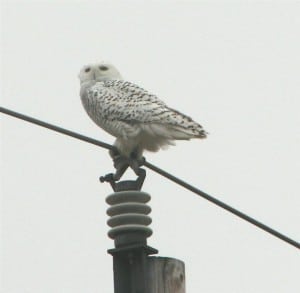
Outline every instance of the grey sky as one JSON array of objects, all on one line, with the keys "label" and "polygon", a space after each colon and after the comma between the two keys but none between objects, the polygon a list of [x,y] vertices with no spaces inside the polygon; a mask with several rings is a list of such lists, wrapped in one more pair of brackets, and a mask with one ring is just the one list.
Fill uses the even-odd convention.
[{"label": "grey sky", "polygon": [[[113,138],[95,126],[86,115],[80,103],[78,73],[82,65],[90,62],[106,60],[116,65],[125,78],[142,86],[156,94],[169,105],[189,115],[202,124],[211,134],[206,141],[179,142],[176,147],[154,154],[146,154],[147,159],[224,201],[300,241],[300,199],[299,195],[300,167],[299,151],[300,147],[300,101],[300,41],[300,2],[203,1],[2,1],[2,42],[1,105],[84,134],[112,143]],[[1,177],[2,181],[3,293],[76,293],[113,292],[112,259],[105,251],[114,245],[107,237],[105,196],[111,193],[110,186],[98,183],[98,177],[112,171],[112,164],[106,151],[11,118],[1,116]],[[148,243],[159,250],[161,256],[175,257],[184,261],[186,265],[187,293],[237,292],[250,293],[264,292],[281,293],[300,291],[300,254],[296,249],[149,171],[144,188],[152,197],[153,234]]]}]

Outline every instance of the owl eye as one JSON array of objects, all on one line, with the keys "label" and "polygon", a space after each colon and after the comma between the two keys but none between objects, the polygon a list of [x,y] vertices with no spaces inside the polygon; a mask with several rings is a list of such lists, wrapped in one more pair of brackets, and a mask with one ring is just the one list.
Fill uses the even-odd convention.
[{"label": "owl eye", "polygon": [[109,69],[107,66],[102,66],[104,65],[100,66],[99,65],[99,69],[103,71],[105,71]]},{"label": "owl eye", "polygon": [[85,69],[85,71],[86,73],[90,71],[92,69],[89,67]]}]

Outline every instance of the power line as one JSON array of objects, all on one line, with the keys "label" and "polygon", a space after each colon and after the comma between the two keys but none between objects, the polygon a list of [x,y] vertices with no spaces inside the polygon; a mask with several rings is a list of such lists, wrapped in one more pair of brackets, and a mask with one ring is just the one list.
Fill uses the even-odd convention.
[{"label": "power line", "polygon": [[[290,244],[299,249],[300,249],[300,243],[290,238],[266,225],[262,223],[219,200],[211,196],[197,188],[167,172],[152,164],[146,161],[145,160],[144,166],[166,178],[176,183],[211,202],[235,215],[244,220],[269,233],[285,242]],[[101,147],[107,149],[112,149],[115,148],[111,145],[89,137],[83,135],[51,124],[31,117],[8,109],[0,107],[0,112],[28,122],[32,123],[68,136],[90,143]]]},{"label": "power line", "polygon": [[300,249],[300,243],[297,242],[277,231],[253,218],[242,212],[219,200],[213,197],[197,188],[165,171],[157,167],[146,161],[144,165],[150,169],[176,183],[198,195],[202,197],[220,207],[245,220],[254,225],[265,231],[282,240]]},{"label": "power line", "polygon": [[0,112],[31,123],[35,124],[40,126],[57,132],[77,139],[99,146],[103,148],[109,149],[113,149],[113,145],[112,147],[111,145],[97,140],[72,131],[68,130],[64,128],[60,127],[54,125],[34,118],[14,111],[1,107],[0,108]]}]

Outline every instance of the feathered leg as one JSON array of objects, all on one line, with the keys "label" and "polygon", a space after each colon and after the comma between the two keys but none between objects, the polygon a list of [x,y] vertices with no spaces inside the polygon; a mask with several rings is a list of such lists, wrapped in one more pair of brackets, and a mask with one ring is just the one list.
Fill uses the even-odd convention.
[{"label": "feathered leg", "polygon": [[145,170],[140,168],[144,163],[145,160],[143,156],[142,155],[142,151],[141,149],[137,147],[134,151],[131,152],[129,160],[129,165],[133,171],[134,171],[136,175],[141,176],[139,175],[143,176],[145,172]]},{"label": "feathered leg", "polygon": [[138,148],[137,148],[133,151],[132,151],[129,157],[122,155],[121,154],[117,149],[110,150],[109,153],[113,161],[116,172],[113,174],[108,174],[105,176],[100,178],[100,181],[103,182],[107,181],[114,185],[116,181],[119,181],[128,168],[129,167],[133,170],[138,177],[137,181],[141,186],[146,176],[146,171],[140,167],[144,164],[145,160],[142,156],[142,151]]},{"label": "feathered leg", "polygon": [[113,160],[114,166],[116,170],[116,172],[113,176],[114,181],[118,181],[123,175],[129,166],[129,163],[128,158],[127,158],[123,156],[116,150],[110,150],[109,153],[111,157]]}]

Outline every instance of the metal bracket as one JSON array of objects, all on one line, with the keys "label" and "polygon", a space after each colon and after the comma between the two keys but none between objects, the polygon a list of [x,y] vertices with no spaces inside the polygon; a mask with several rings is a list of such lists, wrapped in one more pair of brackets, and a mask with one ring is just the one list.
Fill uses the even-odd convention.
[{"label": "metal bracket", "polygon": [[112,189],[116,192],[120,191],[133,190],[141,190],[143,184],[146,176],[146,170],[139,167],[138,172],[139,174],[136,180],[126,180],[118,182],[114,179],[114,174],[110,173],[104,176],[101,176],[99,179],[101,183],[107,182],[111,184]]}]

